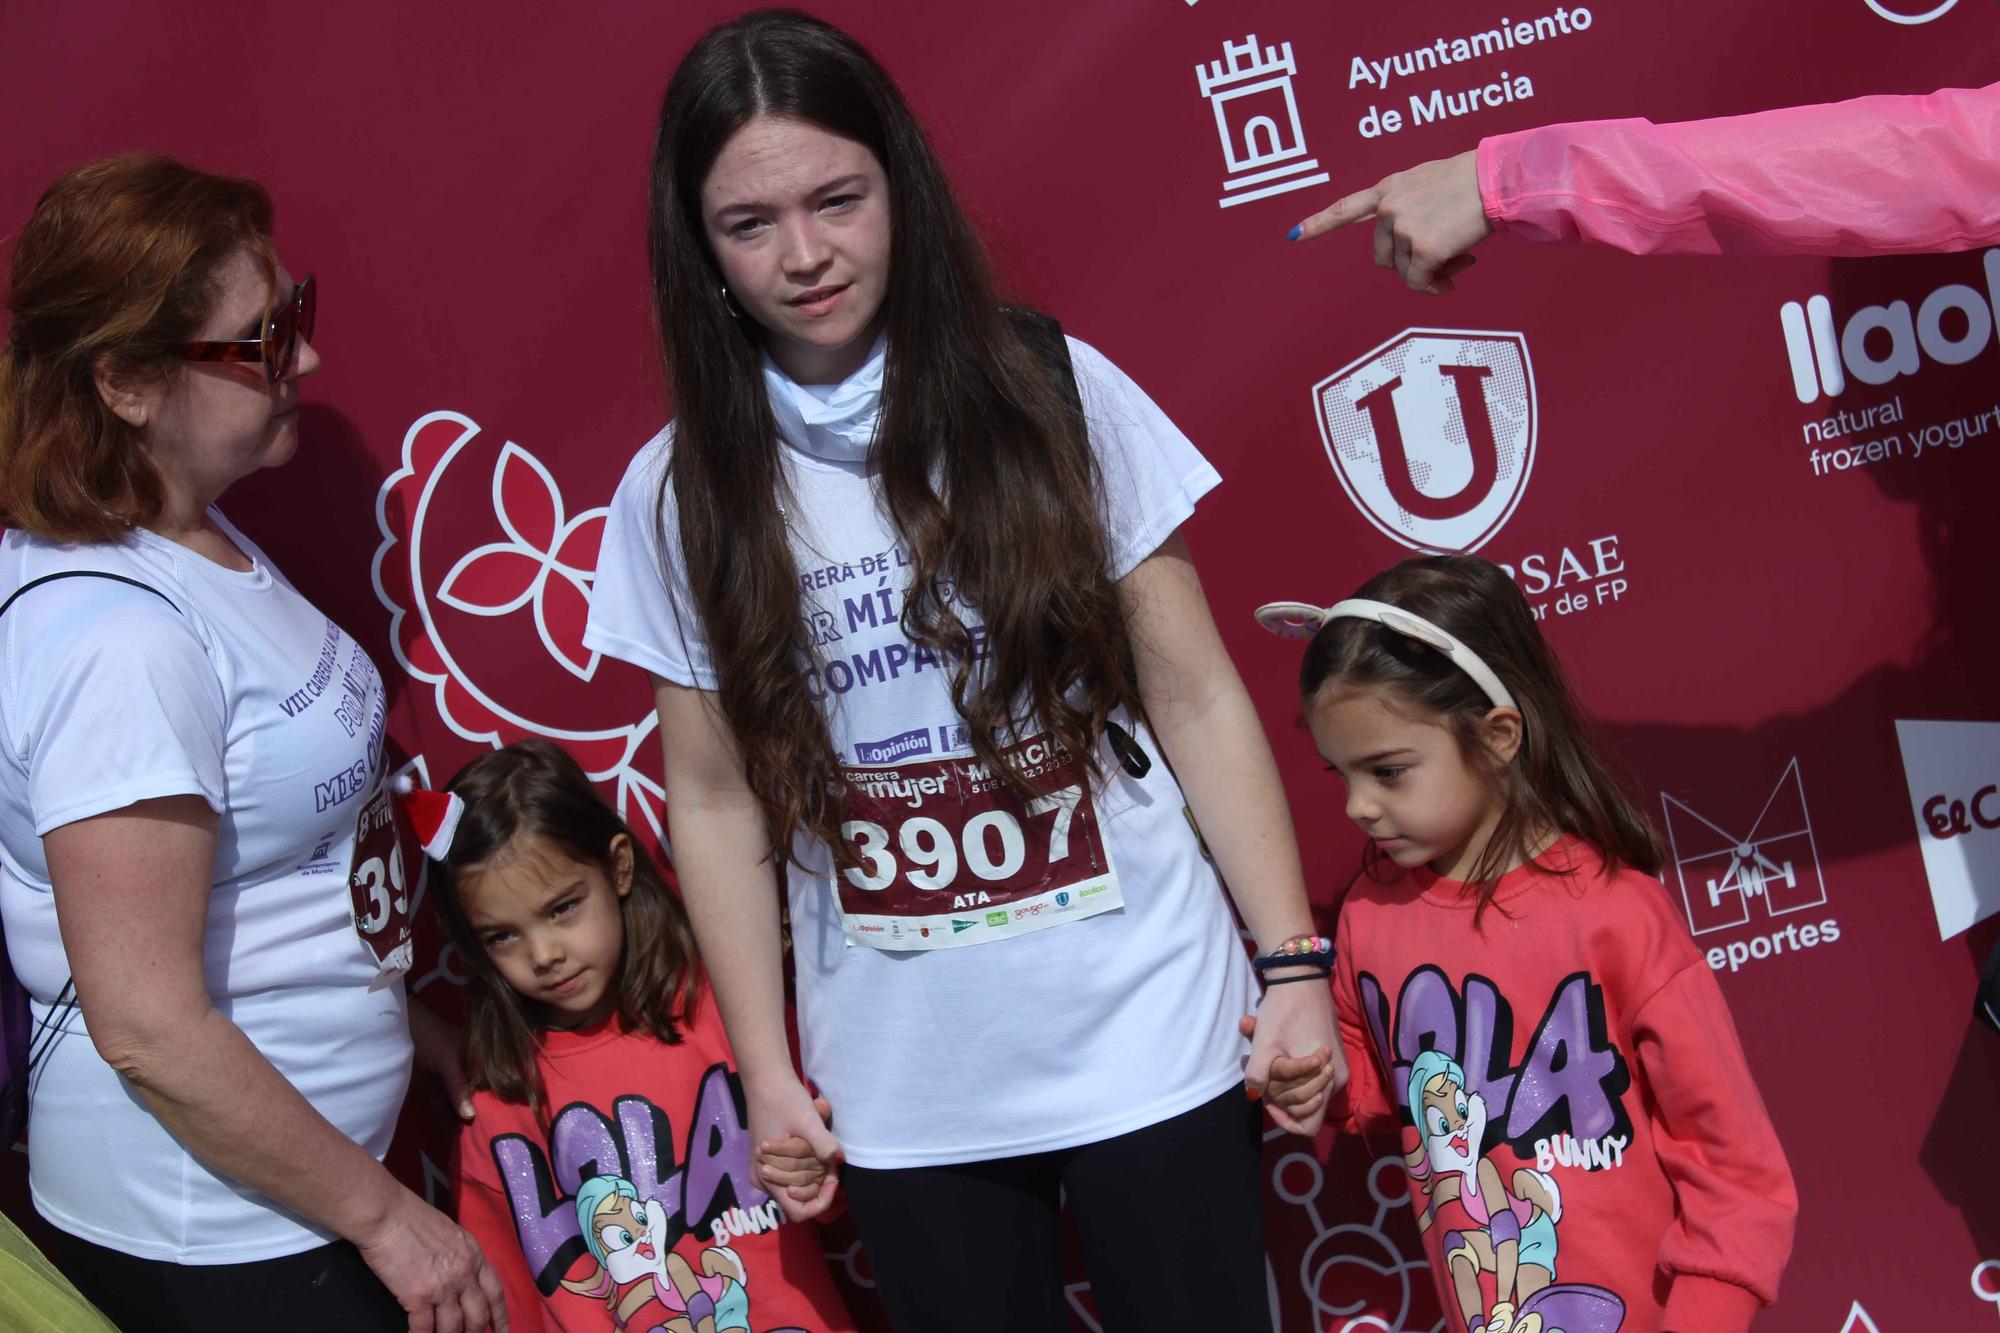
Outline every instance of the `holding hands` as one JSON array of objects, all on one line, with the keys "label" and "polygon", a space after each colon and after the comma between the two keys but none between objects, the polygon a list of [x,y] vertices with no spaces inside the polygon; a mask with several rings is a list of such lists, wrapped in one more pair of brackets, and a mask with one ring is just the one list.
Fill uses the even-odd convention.
[{"label": "holding hands", "polygon": [[[770,1117],[760,1116],[753,1105],[752,1120],[754,1141],[753,1174],[762,1188],[776,1199],[789,1220],[800,1221],[820,1215],[831,1205],[838,1183],[838,1168],[844,1156],[830,1131],[831,1110],[824,1098],[808,1097],[803,1086],[794,1080],[795,1100],[788,1089],[782,1099],[775,1099]],[[809,1108],[809,1118],[801,1122],[792,1101],[805,1101]]]},{"label": "holding hands", "polygon": [[1453,290],[1453,278],[1476,261],[1469,251],[1493,232],[1479,192],[1475,149],[1450,158],[1435,160],[1389,176],[1366,189],[1345,197],[1294,227],[1289,239],[1310,239],[1371,218],[1375,219],[1374,256],[1377,266],[1394,270],[1413,291],[1439,295]]},{"label": "holding hands", "polygon": [[[1252,1100],[1262,1100],[1273,1121],[1283,1130],[1306,1136],[1316,1135],[1323,1122],[1329,1096],[1347,1084],[1348,1072],[1336,1030],[1330,989],[1323,981],[1272,988],[1265,995],[1259,1015],[1242,1017],[1238,1029],[1253,1042],[1246,1074],[1246,1089]],[[1303,1056],[1290,1056],[1287,1051],[1305,1051]]]}]

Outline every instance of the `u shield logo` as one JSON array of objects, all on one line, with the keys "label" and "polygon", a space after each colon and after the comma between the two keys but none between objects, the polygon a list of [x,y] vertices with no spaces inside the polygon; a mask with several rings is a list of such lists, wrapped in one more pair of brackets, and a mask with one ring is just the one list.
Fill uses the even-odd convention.
[{"label": "u shield logo", "polygon": [[1913,26],[1928,24],[1952,10],[1959,0],[1886,0],[1865,0],[1869,9],[1882,18],[1898,25]]},{"label": "u shield logo", "polygon": [[1376,527],[1398,542],[1419,550],[1471,552],[1496,535],[1519,502],[1532,468],[1537,418],[1533,378],[1524,335],[1517,333],[1411,329],[1396,336],[1313,387],[1315,414],[1327,455],[1344,490]]}]

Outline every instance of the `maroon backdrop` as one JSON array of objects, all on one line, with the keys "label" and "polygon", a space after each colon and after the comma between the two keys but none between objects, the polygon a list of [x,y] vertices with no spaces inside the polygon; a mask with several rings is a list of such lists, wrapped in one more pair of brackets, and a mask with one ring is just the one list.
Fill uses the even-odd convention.
[{"label": "maroon backdrop", "polygon": [[[1420,299],[1375,272],[1360,234],[1288,247],[1291,222],[1396,168],[1546,120],[1629,116],[1674,119],[2000,78],[1995,0],[1771,0],[1767,3],[1330,5],[1299,0],[1012,0],[1006,5],[842,0],[817,6],[877,49],[924,116],[1014,295],[1055,313],[1145,384],[1229,478],[1190,526],[1213,605],[1278,747],[1318,900],[1331,906],[1360,849],[1294,720],[1295,649],[1255,630],[1248,609],[1271,597],[1334,598],[1409,550],[1371,511],[1367,451],[1329,452],[1320,417],[1414,330],[1433,330],[1497,371],[1487,387],[1493,422],[1522,457],[1477,512],[1445,514],[1441,530],[1512,566],[1675,846],[1666,880],[1719,971],[1801,1188],[1799,1243],[1770,1330],[1978,1328],[2000,1315],[2000,1156],[1992,1147],[2000,1039],[1969,1024],[1969,992],[1993,924],[1940,942],[1893,722],[2000,718],[1991,682],[1996,434],[1919,451],[1921,431],[1994,408],[2000,353],[1993,340],[1875,386],[1849,370],[1840,394],[1795,385],[1780,310],[1823,295],[1834,324],[1959,283],[2000,305],[2000,254],[1870,261],[1652,260],[1495,240],[1452,298]],[[734,7],[694,0],[672,5],[10,6],[0,44],[0,124],[10,127],[0,227],[11,234],[47,180],[79,161],[144,147],[264,180],[278,199],[286,263],[321,279],[323,372],[308,385],[301,455],[224,502],[297,583],[373,649],[396,693],[390,733],[440,780],[484,745],[530,732],[571,741],[635,819],[656,817],[658,765],[643,679],[579,646],[602,508],[629,454],[666,416],[649,323],[642,225],[649,137],[665,75],[695,35]],[[1282,1330],[1428,1330],[1439,1322],[1396,1174],[1366,1144],[1271,1139],[1271,1290]],[[447,1130],[414,1098],[395,1162],[440,1203]],[[1833,412],[1896,402],[1899,426],[1836,442],[1806,428]],[[1412,51],[1501,27],[1516,44],[1470,61],[1417,69]],[[1446,491],[1465,450],[1438,441],[1417,403],[1402,431]],[[458,973],[433,942],[417,966],[418,987],[447,1000]],[[1887,435],[1878,462],[1814,462],[1813,449]],[[1944,336],[1969,338],[1979,321],[1960,310]],[[1096,1328],[1079,1271],[1078,1326]]]}]

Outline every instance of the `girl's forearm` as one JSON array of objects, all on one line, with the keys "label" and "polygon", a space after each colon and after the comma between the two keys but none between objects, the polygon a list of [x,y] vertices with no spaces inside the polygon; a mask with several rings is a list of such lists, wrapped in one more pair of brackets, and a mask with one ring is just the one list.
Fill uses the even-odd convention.
[{"label": "girl's forearm", "polygon": [[742,1077],[751,1085],[796,1075],[787,1038],[778,876],[773,860],[766,854],[768,836],[762,810],[753,802],[691,808],[676,803],[670,788],[668,804],[670,825],[681,832],[674,838],[675,866],[692,926]]},{"label": "girl's forearm", "polygon": [[1184,794],[1244,921],[1263,952],[1274,948],[1287,938],[1314,930],[1293,826],[1282,783],[1253,705],[1232,668],[1226,681],[1216,681],[1203,699],[1153,708],[1151,719],[1161,744],[1172,760]]}]

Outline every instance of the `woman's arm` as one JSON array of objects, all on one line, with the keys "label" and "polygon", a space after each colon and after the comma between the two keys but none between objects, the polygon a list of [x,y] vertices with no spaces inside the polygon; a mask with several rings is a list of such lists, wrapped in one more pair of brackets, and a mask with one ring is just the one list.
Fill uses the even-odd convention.
[{"label": "woman's arm", "polygon": [[787,1037],[779,906],[779,878],[763,807],[748,784],[740,751],[714,694],[652,677],[664,752],[664,774],[675,871],[744,1087],[755,1145],[792,1137],[804,1139],[830,1169],[816,1199],[802,1203],[785,1190],[772,1191],[794,1221],[814,1217],[830,1205],[838,1179],[831,1167],[839,1149],[793,1066]]},{"label": "woman's arm", "polygon": [[1583,240],[1635,253],[1868,255],[1962,250],[2000,243],[2000,83],[1979,89],[1948,89],[1926,96],[1879,96],[1699,121],[1660,124],[1633,119],[1558,124],[1487,138],[1473,151],[1420,164],[1337,201],[1295,228],[1293,239],[1309,238],[1373,217],[1376,264],[1395,269],[1412,289],[1433,293],[1451,290],[1451,277],[1473,261],[1467,252],[1499,226],[1538,241]]},{"label": "woman's arm", "polygon": [[[1258,716],[1216,629],[1184,538],[1178,531],[1118,583],[1133,646],[1142,702],[1245,923],[1262,953],[1314,928],[1286,797]],[[1300,983],[1270,989],[1260,1008],[1246,1080],[1253,1096],[1261,1093],[1274,1054],[1302,1057],[1319,1052],[1334,1064],[1336,1088],[1346,1079],[1328,985]],[[1314,1134],[1324,1115],[1323,1103],[1303,1122],[1272,1109],[1285,1129]]]},{"label": "woman's arm", "polygon": [[1881,96],[1666,125],[1635,119],[1557,125],[1489,138],[1478,149],[1479,193],[1492,221],[1538,240],[1580,239],[1636,253],[1865,255],[1959,250],[2000,243],[2000,83],[1984,89],[1946,89],[1927,96]]},{"label": "woman's arm", "polygon": [[398,1183],[371,1155],[321,1116],[211,1001],[204,978],[203,946],[219,819],[202,798],[188,796],[153,799],[53,829],[43,838],[61,934],[89,1035],[99,1054],[135,1088],[153,1114],[177,1139],[216,1170],[351,1241],[410,1314],[411,1330],[506,1328],[501,1288],[467,1234]]}]

